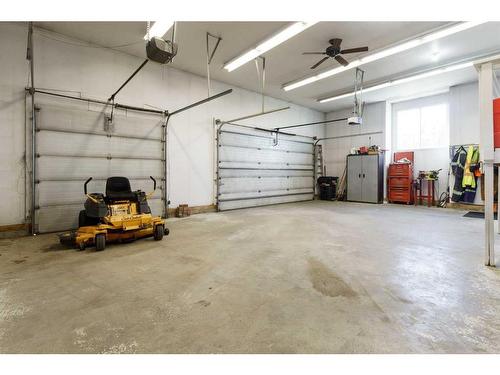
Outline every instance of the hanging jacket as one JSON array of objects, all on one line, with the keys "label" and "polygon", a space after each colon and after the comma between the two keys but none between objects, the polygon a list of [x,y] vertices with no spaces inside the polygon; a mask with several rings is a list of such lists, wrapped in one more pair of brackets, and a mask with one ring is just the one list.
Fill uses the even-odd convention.
[{"label": "hanging jacket", "polygon": [[478,149],[471,145],[468,148],[467,153],[466,160],[464,168],[462,183],[462,187],[464,188],[467,186],[471,186],[474,190],[476,186],[476,178],[474,172],[479,161],[479,153]]},{"label": "hanging jacket", "polygon": [[464,168],[467,156],[467,152],[463,146],[460,146],[456,151],[452,159],[451,166],[452,172],[455,177],[455,180],[451,200],[454,202],[458,202],[461,200],[464,190],[462,183],[464,172]]}]

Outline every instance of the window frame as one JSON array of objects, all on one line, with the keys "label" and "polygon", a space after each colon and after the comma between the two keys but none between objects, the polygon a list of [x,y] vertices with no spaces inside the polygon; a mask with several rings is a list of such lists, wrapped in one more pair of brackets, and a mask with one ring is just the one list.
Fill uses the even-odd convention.
[{"label": "window frame", "polygon": [[[448,148],[450,144],[450,106],[448,93],[441,94],[398,102],[392,103],[391,116],[392,150],[395,152],[404,151],[415,151]],[[446,143],[442,145],[429,147],[421,147],[421,141],[422,133],[420,128],[419,135],[419,147],[415,148],[398,148],[398,120],[397,122],[398,112],[406,110],[419,109],[420,115],[423,107],[435,106],[436,105],[446,105],[446,123],[447,127],[446,131],[447,137]],[[422,122],[421,115],[419,120],[420,127]]]}]

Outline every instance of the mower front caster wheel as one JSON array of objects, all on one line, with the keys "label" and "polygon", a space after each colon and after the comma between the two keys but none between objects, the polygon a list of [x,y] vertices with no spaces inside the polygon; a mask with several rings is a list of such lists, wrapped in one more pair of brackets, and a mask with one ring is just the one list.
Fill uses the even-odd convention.
[{"label": "mower front caster wheel", "polygon": [[106,239],[105,234],[97,234],[95,237],[95,243],[96,251],[101,251],[105,249],[106,241]]},{"label": "mower front caster wheel", "polygon": [[154,229],[154,239],[155,241],[159,241],[163,238],[165,230],[163,225],[156,225]]}]

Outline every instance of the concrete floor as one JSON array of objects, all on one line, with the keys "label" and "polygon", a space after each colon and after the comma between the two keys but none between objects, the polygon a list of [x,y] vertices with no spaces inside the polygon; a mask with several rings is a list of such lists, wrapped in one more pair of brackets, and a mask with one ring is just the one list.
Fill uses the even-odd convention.
[{"label": "concrete floor", "polygon": [[483,266],[483,220],[462,217],[463,212],[433,208],[315,201],[201,215],[170,221],[171,235],[160,242],[147,239],[128,244],[109,246],[104,252],[67,250],[62,248],[54,234],[0,240],[0,352],[17,353],[130,353],[464,353],[500,352],[500,270]]}]

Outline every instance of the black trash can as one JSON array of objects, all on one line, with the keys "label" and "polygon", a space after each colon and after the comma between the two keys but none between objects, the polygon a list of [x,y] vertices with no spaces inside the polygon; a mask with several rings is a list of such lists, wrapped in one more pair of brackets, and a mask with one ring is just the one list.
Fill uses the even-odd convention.
[{"label": "black trash can", "polygon": [[336,193],[337,187],[338,177],[325,176],[317,178],[317,182],[319,190],[319,198],[322,200],[336,200]]}]

